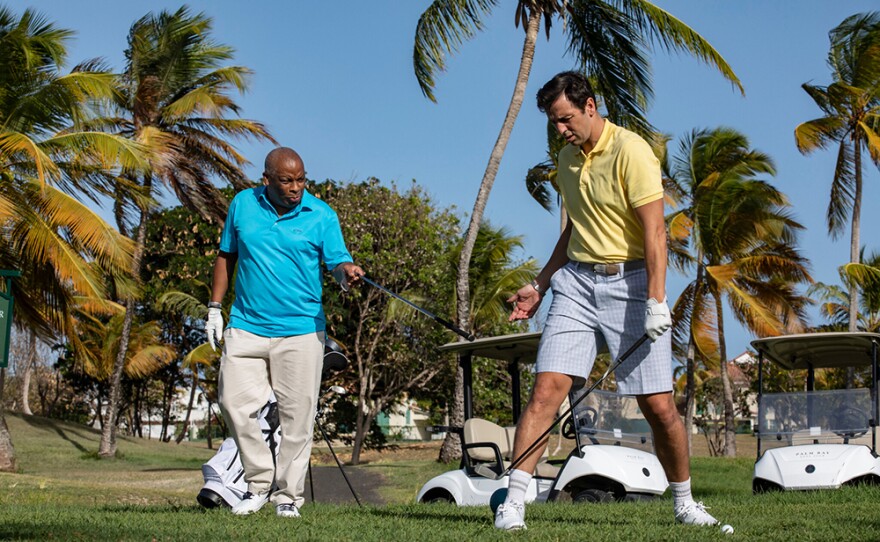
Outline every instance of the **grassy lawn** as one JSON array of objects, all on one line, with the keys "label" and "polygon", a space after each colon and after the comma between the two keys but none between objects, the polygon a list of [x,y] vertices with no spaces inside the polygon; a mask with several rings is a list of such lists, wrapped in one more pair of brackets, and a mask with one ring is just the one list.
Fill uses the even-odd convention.
[{"label": "grassy lawn", "polygon": [[35,418],[6,415],[19,461],[19,474],[0,474],[0,539],[23,540],[317,540],[339,541],[480,540],[662,540],[880,540],[880,487],[845,488],[833,491],[752,496],[750,486],[754,456],[732,459],[694,457],[693,462],[695,492],[723,522],[732,524],[737,530],[731,538],[716,529],[673,525],[670,497],[647,503],[616,503],[608,505],[537,504],[527,507],[528,532],[495,533],[488,508],[461,508],[445,505],[412,505],[417,488],[434,475],[448,469],[429,458],[404,453],[370,456],[366,469],[382,474],[386,481],[380,493],[391,505],[377,506],[306,504],[301,521],[277,518],[270,506],[254,516],[238,518],[223,510],[204,511],[194,502],[202,483],[199,466],[214,453],[200,444],[167,444],[126,439],[120,442],[121,458],[105,462],[93,459],[100,435],[83,427]]}]

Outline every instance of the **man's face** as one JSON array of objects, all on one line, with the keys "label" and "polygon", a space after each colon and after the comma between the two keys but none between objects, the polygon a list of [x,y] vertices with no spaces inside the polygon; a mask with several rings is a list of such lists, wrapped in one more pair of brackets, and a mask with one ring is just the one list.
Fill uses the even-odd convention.
[{"label": "man's face", "polygon": [[263,175],[263,183],[267,188],[266,193],[269,200],[275,207],[288,210],[294,208],[301,202],[306,183],[305,171],[302,162],[298,160],[285,160],[276,165],[273,171],[266,171]]},{"label": "man's face", "polygon": [[579,108],[570,102],[563,92],[553,103],[547,111],[548,118],[559,132],[570,144],[581,147],[589,140],[592,130],[596,112],[595,103],[592,98],[588,99],[584,109]]}]

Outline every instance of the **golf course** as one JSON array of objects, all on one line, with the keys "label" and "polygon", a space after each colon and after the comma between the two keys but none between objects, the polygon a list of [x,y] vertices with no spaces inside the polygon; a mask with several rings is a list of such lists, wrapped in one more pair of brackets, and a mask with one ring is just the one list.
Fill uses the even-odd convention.
[{"label": "golf course", "polygon": [[[356,488],[361,475],[382,479],[376,493],[383,504],[350,502],[342,504],[321,502],[331,488],[315,486],[316,502],[304,505],[301,519],[278,518],[271,506],[252,516],[235,517],[225,509],[205,510],[194,501],[202,482],[200,465],[214,454],[203,442],[171,444],[141,439],[121,438],[117,459],[101,461],[94,457],[101,434],[83,426],[38,417],[6,414],[10,432],[14,436],[19,466],[18,472],[0,474],[0,540],[324,540],[328,541],[487,540],[575,540],[587,537],[598,540],[760,540],[764,541],[819,540],[870,541],[880,537],[880,516],[876,509],[880,488],[864,486],[829,491],[778,493],[757,496],[750,493],[754,456],[745,456],[753,437],[741,434],[743,457],[733,459],[701,457],[700,438],[694,440],[693,476],[695,493],[722,522],[734,526],[734,534],[725,536],[718,528],[674,525],[669,494],[654,502],[591,505],[563,503],[529,505],[529,530],[513,533],[495,531],[489,508],[461,508],[450,505],[425,505],[413,503],[419,487],[431,477],[452,467],[436,462],[437,448],[406,444],[383,452],[371,452],[360,467],[345,467]],[[313,452],[313,464],[335,468],[327,449],[317,444]],[[336,494],[349,495],[344,485]]]}]

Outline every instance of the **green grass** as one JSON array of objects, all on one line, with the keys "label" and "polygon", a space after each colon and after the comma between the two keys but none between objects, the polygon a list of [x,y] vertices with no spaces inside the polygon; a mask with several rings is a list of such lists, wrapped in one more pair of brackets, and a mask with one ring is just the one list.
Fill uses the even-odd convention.
[{"label": "green grass", "polygon": [[698,457],[693,459],[694,492],[711,507],[711,512],[737,529],[732,538],[716,529],[673,525],[670,498],[647,503],[617,503],[608,505],[538,504],[528,506],[526,533],[500,533],[493,530],[489,508],[462,508],[446,505],[412,505],[415,493],[426,480],[447,468],[432,461],[376,461],[364,467],[382,474],[386,482],[380,493],[391,504],[380,506],[306,504],[301,521],[277,518],[270,506],[252,517],[235,517],[224,510],[204,511],[193,500],[201,485],[200,464],[213,454],[203,445],[176,445],[126,439],[120,442],[122,458],[105,462],[91,458],[100,437],[92,430],[30,417],[6,416],[19,459],[19,474],[0,474],[0,540],[202,540],[216,542],[227,540],[326,540],[330,541],[491,540],[736,540],[786,541],[791,540],[880,540],[880,488],[862,487],[831,491],[753,496],[749,490],[754,457],[732,459]]}]

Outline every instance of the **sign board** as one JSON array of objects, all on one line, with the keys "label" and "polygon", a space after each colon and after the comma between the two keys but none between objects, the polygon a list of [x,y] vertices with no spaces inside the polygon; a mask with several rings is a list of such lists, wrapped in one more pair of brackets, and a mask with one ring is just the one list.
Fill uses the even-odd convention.
[{"label": "sign board", "polygon": [[12,299],[5,293],[0,293],[0,368],[4,368],[8,367],[8,361],[9,345],[12,317]]}]

